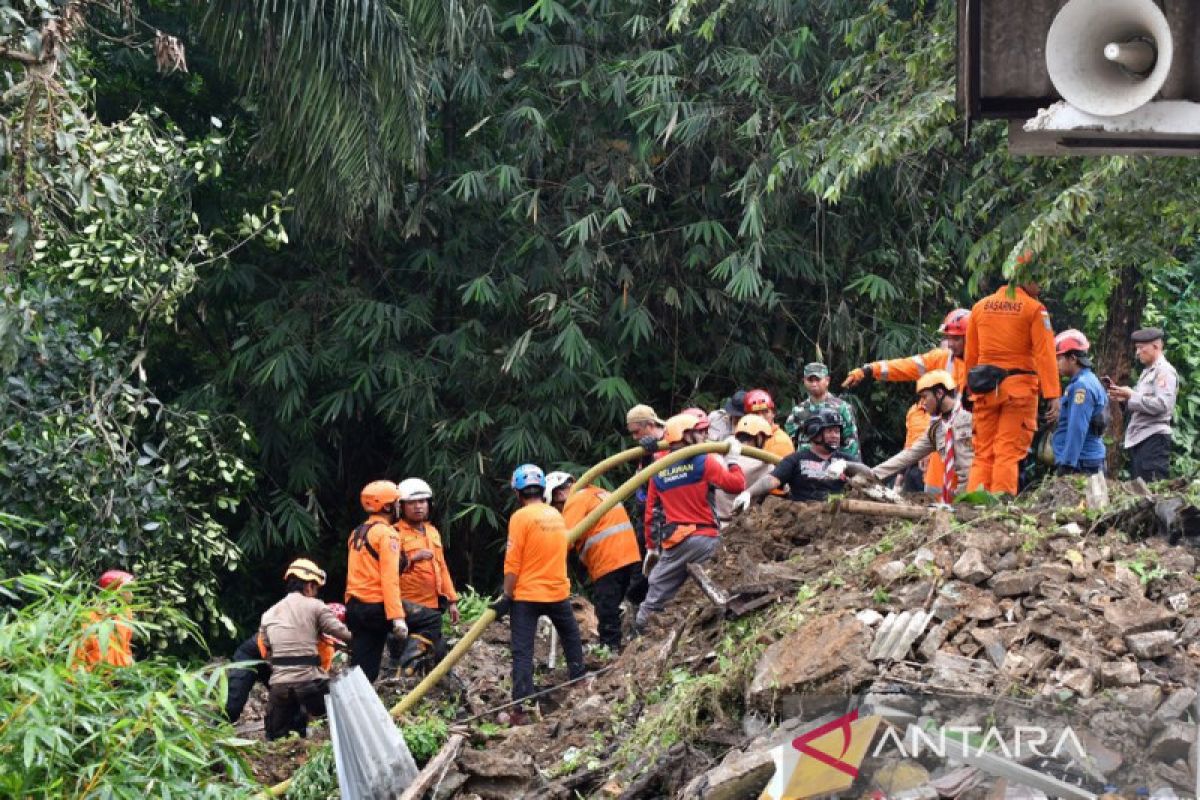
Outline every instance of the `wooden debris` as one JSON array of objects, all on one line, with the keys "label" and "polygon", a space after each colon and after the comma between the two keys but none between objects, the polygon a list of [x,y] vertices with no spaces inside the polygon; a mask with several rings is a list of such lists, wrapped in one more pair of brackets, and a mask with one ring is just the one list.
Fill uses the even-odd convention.
[{"label": "wooden debris", "polygon": [[457,734],[450,736],[439,752],[431,759],[421,771],[414,782],[400,796],[400,800],[420,800],[446,773],[457,756],[465,741],[464,736]]}]

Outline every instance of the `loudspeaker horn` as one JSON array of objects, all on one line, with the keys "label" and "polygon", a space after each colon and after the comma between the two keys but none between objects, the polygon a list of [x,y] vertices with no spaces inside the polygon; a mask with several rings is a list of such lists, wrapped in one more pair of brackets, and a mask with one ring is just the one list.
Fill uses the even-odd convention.
[{"label": "loudspeaker horn", "polygon": [[1173,41],[1167,19],[1153,0],[1070,0],[1057,15],[1050,28],[1046,43],[1046,64],[1052,84],[1068,103],[1087,113],[1099,116],[1116,116],[1130,112],[1149,102],[1160,90],[1170,71],[1173,53]]}]

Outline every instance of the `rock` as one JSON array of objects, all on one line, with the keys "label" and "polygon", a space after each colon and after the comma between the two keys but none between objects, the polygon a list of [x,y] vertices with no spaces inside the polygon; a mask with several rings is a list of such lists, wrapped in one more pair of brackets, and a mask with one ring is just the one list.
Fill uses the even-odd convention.
[{"label": "rock", "polygon": [[1173,547],[1167,549],[1158,556],[1158,565],[1166,571],[1192,575],[1196,569],[1196,558],[1185,550],[1179,547]]},{"label": "rock", "polygon": [[830,614],[813,619],[794,632],[768,647],[760,658],[746,696],[746,706],[766,710],[779,700],[778,713],[793,717],[800,712],[794,697],[803,689],[813,692],[827,691],[844,694],[852,692],[863,682],[875,674],[875,670],[866,657],[871,641],[871,631],[850,614]]},{"label": "rock", "polygon": [[[1120,690],[1113,692],[1113,699],[1119,704],[1136,711],[1143,712],[1149,709],[1156,709],[1162,700],[1162,690],[1160,686],[1149,684],[1141,684],[1135,687]],[[1149,724],[1149,715],[1147,714],[1147,724]]]},{"label": "rock", "polygon": [[878,768],[873,777],[873,784],[889,796],[912,790],[925,785],[930,781],[930,774],[920,763],[907,759],[887,763]]},{"label": "rock", "polygon": [[716,767],[692,779],[677,796],[691,800],[736,800],[747,797],[757,797],[767,785],[776,769],[769,748],[763,747],[749,752],[733,751]]},{"label": "rock", "polygon": [[995,595],[999,597],[1009,597],[1028,594],[1032,593],[1043,580],[1042,574],[1036,570],[1014,570],[997,573],[992,579],[990,585]]},{"label": "rock", "polygon": [[889,561],[872,567],[872,573],[878,583],[885,584],[889,584],[894,582],[902,576],[907,568],[907,565],[902,561]]},{"label": "rock", "polygon": [[1149,746],[1149,755],[1155,759],[1170,762],[1178,759],[1187,757],[1196,739],[1196,730],[1195,726],[1175,720],[1168,723],[1162,731],[1153,738]]},{"label": "rock", "polygon": [[1177,613],[1182,613],[1187,611],[1189,607],[1189,596],[1185,593],[1179,593],[1169,596],[1167,600],[1168,605]]},{"label": "rock", "polygon": [[1071,669],[1061,674],[1059,680],[1062,685],[1082,697],[1089,697],[1094,693],[1095,681],[1092,671],[1087,669]]},{"label": "rock", "polygon": [[981,583],[991,577],[993,573],[986,565],[982,552],[976,548],[967,548],[951,568],[955,577],[968,583],[975,584]]},{"label": "rock", "polygon": [[1003,572],[1017,569],[1020,564],[1020,557],[1016,551],[1009,551],[1002,556],[994,566],[993,569],[996,572]]},{"label": "rock", "polygon": [[1150,660],[1170,654],[1175,649],[1176,639],[1174,632],[1167,630],[1160,630],[1151,632],[1131,634],[1124,637],[1125,642],[1132,654],[1140,660]]},{"label": "rock", "polygon": [[914,553],[912,563],[918,567],[927,564],[935,563],[936,557],[932,550],[926,547],[921,547]]},{"label": "rock", "polygon": [[933,673],[929,683],[940,688],[955,689],[983,694],[990,691],[991,680],[996,674],[995,668],[987,661],[973,659],[939,650],[930,662]]},{"label": "rock", "polygon": [[1101,684],[1106,687],[1123,686],[1133,686],[1140,683],[1140,672],[1136,663],[1125,661],[1107,662],[1101,664],[1099,669],[1100,673]]},{"label": "rock", "polygon": [[572,608],[574,612],[581,636],[584,641],[594,640],[598,638],[598,620],[592,603],[583,597],[574,596],[570,598]]},{"label": "rock", "polygon": [[1171,693],[1160,705],[1153,715],[1153,721],[1165,723],[1180,719],[1194,705],[1197,698],[1197,692],[1191,688],[1183,687]]},{"label": "rock", "polygon": [[963,616],[969,619],[980,621],[990,621],[996,619],[1002,615],[1001,608],[990,594],[980,594],[963,609]]},{"label": "rock", "polygon": [[874,627],[880,623],[883,619],[883,615],[872,609],[865,609],[856,613],[855,618],[864,625],[868,627]]},{"label": "rock", "polygon": [[1188,643],[1200,639],[1200,618],[1190,618],[1185,620],[1179,637],[1181,643]]},{"label": "rock", "polygon": [[1104,619],[1116,628],[1119,635],[1126,637],[1137,634],[1160,630],[1169,627],[1174,617],[1170,612],[1158,605],[1140,598],[1131,598],[1110,604],[1104,610]]},{"label": "rock", "polygon": [[463,794],[473,794],[489,800],[517,800],[521,798],[536,795],[539,784],[534,782],[537,776],[532,757],[528,754],[507,754],[494,750],[476,750],[465,747],[458,755],[456,767],[467,775],[468,779],[460,789]]},{"label": "rock", "polygon": [[1093,768],[1105,777],[1111,775],[1121,768],[1124,759],[1121,753],[1106,746],[1102,740],[1087,730],[1082,728],[1072,729],[1083,748],[1084,754]]},{"label": "rock", "polygon": [[1071,571],[1069,566],[1061,564],[1045,564],[1037,568],[1037,572],[1041,575],[1044,581],[1055,583],[1065,583],[1070,579]]}]

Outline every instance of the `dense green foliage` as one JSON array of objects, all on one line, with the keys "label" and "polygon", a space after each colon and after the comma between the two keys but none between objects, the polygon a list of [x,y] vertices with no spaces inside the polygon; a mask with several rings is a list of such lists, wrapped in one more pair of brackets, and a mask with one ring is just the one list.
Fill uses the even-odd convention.
[{"label": "dense green foliage", "polygon": [[[95,635],[105,642],[116,618],[131,618],[137,641],[161,634],[165,626],[195,635],[195,626],[180,613],[154,611],[142,596],[128,605],[113,596],[102,598],[78,581],[56,584],[35,575],[0,582],[0,592],[24,604],[20,610],[3,612],[0,621],[0,795],[7,797],[215,798],[248,797],[253,786],[241,754],[246,743],[235,739],[221,717],[223,688],[218,671],[185,669],[173,660],[139,660],[132,667],[115,669],[103,664],[93,670],[84,669],[75,659],[86,636]],[[97,620],[92,615],[100,608],[105,614]]]},{"label": "dense green foliage", "polygon": [[[54,79],[71,102],[27,79],[36,66],[0,57],[9,118],[0,152],[0,176],[9,179],[0,220],[10,231],[10,307],[54,300],[77,337],[98,328],[100,363],[158,411],[124,431],[123,455],[89,468],[132,486],[156,478],[149,506],[82,514],[110,559],[124,540],[142,569],[157,569],[129,527],[159,522],[164,540],[187,538],[204,553],[163,552],[165,563],[196,563],[206,576],[245,553],[271,581],[286,558],[307,549],[338,571],[344,534],[357,520],[356,491],[368,479],[422,474],[436,489],[435,512],[459,580],[487,587],[495,579],[511,466],[525,460],[577,470],[622,446],[621,412],[636,399],[665,410],[716,403],[737,385],[766,385],[784,407],[800,393],[796,365],[822,357],[840,374],[869,356],[897,356],[935,345],[934,326],[948,307],[970,303],[989,279],[1015,272],[1016,254],[1028,249],[1057,323],[1092,332],[1115,375],[1129,372],[1121,332],[1140,320],[1139,294],[1169,323],[1191,324],[1188,294],[1155,295],[1155,275],[1185,286],[1192,264],[1194,164],[1172,159],[1014,160],[1006,154],[1003,127],[985,123],[967,134],[953,108],[954,12],[952,3],[813,0],[510,3],[140,3],[122,20],[88,3],[6,0],[1,32],[8,52],[40,53],[46,25],[68,19]],[[907,392],[879,385],[855,396],[869,458],[896,447]],[[184,39],[192,74],[154,76],[140,16]],[[18,497],[10,511],[44,526],[79,513],[68,503],[43,510]],[[60,384],[43,401],[71,405],[67,384]],[[1195,411],[1185,399],[1183,441],[1191,441]]]}]

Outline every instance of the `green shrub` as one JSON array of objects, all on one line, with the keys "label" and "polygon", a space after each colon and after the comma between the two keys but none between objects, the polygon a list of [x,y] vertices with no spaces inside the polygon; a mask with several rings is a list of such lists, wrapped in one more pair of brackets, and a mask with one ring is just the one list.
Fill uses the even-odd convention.
[{"label": "green shrub", "polygon": [[237,739],[220,714],[225,692],[222,671],[214,668],[191,669],[166,659],[137,660],[132,667],[83,669],[75,658],[89,632],[105,638],[113,623],[92,621],[96,609],[118,603],[121,616],[131,614],[135,645],[170,628],[172,634],[195,635],[195,625],[173,610],[155,610],[137,597],[129,604],[110,596],[101,600],[93,591],[74,582],[57,583],[38,575],[0,581],[0,592],[17,605],[0,613],[0,797],[208,798],[247,797],[256,787],[241,753],[246,741]]}]

